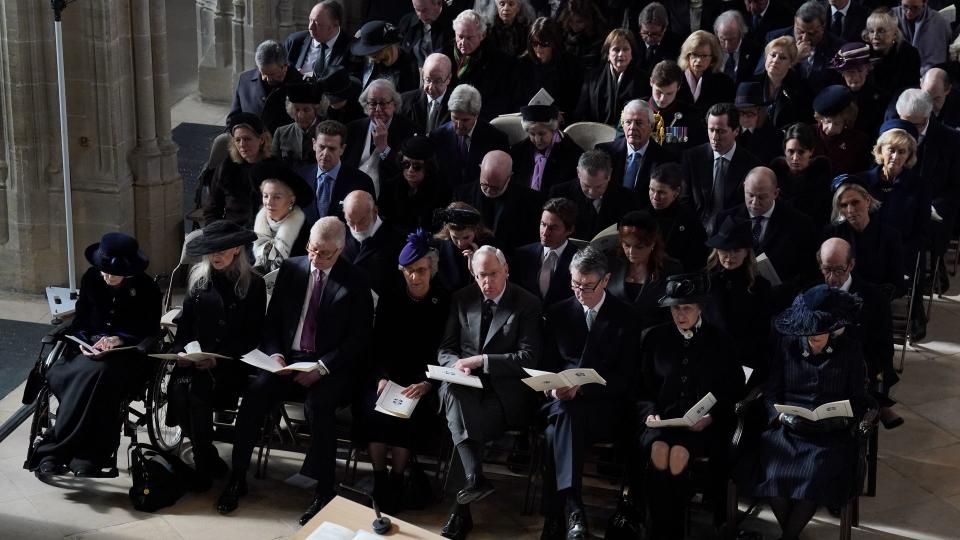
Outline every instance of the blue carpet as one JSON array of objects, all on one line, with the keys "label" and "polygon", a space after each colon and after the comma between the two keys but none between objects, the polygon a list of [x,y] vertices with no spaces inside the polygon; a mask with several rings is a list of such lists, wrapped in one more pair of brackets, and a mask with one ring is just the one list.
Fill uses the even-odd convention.
[{"label": "blue carpet", "polygon": [[0,364],[0,399],[19,386],[26,378],[35,363],[41,344],[41,338],[54,328],[49,325],[0,319],[0,350],[4,351],[3,360]]}]

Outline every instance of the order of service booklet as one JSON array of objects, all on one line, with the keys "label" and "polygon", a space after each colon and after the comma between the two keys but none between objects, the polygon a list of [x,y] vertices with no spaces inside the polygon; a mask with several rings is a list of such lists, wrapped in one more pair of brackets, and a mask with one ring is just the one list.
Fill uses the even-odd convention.
[{"label": "order of service booklet", "polygon": [[531,376],[520,380],[533,389],[539,391],[543,391],[593,383],[606,385],[606,380],[601,376],[592,368],[580,368],[568,369],[558,373],[554,373],[533,369],[525,368],[525,371]]},{"label": "order of service booklet", "polygon": [[829,418],[838,417],[853,417],[853,412],[849,400],[842,400],[823,404],[812,410],[797,406],[778,404],[774,405],[775,410],[781,413],[795,415],[811,421],[817,421]]},{"label": "order of service booklet", "polygon": [[375,410],[384,414],[401,418],[408,419],[412,416],[413,412],[419,401],[419,398],[410,398],[403,395],[402,392],[405,387],[395,383],[389,380],[381,392],[376,403]]},{"label": "order of service booklet", "polygon": [[223,359],[230,359],[230,357],[214,353],[203,352],[200,345],[197,341],[193,341],[184,346],[184,354],[181,355],[174,353],[150,354],[149,356],[160,359],[167,360],[171,360],[184,359],[196,363],[210,358]]},{"label": "order of service booklet", "polygon": [[428,365],[426,375],[428,378],[477,388],[482,388],[482,382],[478,376],[474,375],[468,375],[455,368],[432,365]]},{"label": "order of service booklet", "polygon": [[286,367],[281,366],[278,362],[258,349],[254,349],[241,357],[240,360],[248,364],[273,373],[293,371],[308,372],[313,371],[319,368],[319,362],[299,362],[287,365]]},{"label": "order of service booklet", "polygon": [[683,417],[671,419],[649,420],[645,423],[649,427],[691,427],[701,420],[717,402],[712,392],[708,392],[705,396],[692,407],[687,412]]}]

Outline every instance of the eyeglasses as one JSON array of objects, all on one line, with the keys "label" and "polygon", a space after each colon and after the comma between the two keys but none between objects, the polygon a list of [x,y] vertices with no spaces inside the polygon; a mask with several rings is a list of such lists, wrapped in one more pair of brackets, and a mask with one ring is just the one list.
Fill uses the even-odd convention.
[{"label": "eyeglasses", "polygon": [[423,171],[424,164],[419,162],[415,162],[407,160],[401,160],[400,164],[401,168],[405,170],[409,168],[410,169],[415,172]]},{"label": "eyeglasses", "polygon": [[922,5],[915,5],[901,4],[901,9],[904,11],[908,11],[913,12],[920,11],[922,10],[924,6]]},{"label": "eyeglasses", "polygon": [[553,46],[551,42],[547,41],[535,40],[531,40],[530,45],[534,48],[550,48]]},{"label": "eyeglasses", "polygon": [[331,258],[338,252],[340,248],[335,248],[331,250],[318,250],[308,246],[307,249],[308,254],[322,260],[327,260]]},{"label": "eyeglasses", "polygon": [[705,54],[689,53],[688,57],[689,57],[695,60],[707,60],[712,59],[713,55],[711,54]]},{"label": "eyeglasses", "polygon": [[372,110],[381,109],[385,109],[389,106],[393,104],[392,100],[387,101],[378,102],[374,101],[368,101],[367,106]]},{"label": "eyeglasses", "polygon": [[426,84],[440,85],[446,83],[450,79],[446,78],[423,78],[423,83]]},{"label": "eyeglasses", "polygon": [[571,281],[570,286],[572,290],[580,292],[594,292],[599,287],[600,283],[599,281],[591,285],[578,283],[574,281]]},{"label": "eyeglasses", "polygon": [[839,276],[845,274],[849,268],[846,266],[821,266],[820,268],[822,275],[832,275]]}]

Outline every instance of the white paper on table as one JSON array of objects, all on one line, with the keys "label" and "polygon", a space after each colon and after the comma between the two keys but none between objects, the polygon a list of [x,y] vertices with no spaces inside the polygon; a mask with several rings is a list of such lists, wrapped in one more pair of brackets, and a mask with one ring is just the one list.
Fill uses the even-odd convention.
[{"label": "white paper on table", "polygon": [[340,525],[330,522],[325,521],[318,526],[307,538],[307,540],[352,540],[356,533],[352,530]]}]

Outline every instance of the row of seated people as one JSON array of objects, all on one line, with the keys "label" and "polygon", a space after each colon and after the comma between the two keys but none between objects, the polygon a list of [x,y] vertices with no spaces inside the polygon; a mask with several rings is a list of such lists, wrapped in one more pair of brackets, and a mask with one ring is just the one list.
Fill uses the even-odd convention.
[{"label": "row of seated people", "polygon": [[[263,419],[285,399],[303,398],[313,436],[300,472],[318,480],[316,495],[301,519],[304,524],[333,497],[336,458],[335,410],[351,403],[355,443],[367,443],[375,472],[375,497],[392,510],[399,510],[398,488],[412,452],[432,428],[438,399],[467,477],[441,533],[463,539],[472,526],[470,504],[495,491],[482,469],[482,445],[506,429],[545,424],[544,538],[585,538],[587,522],[581,497],[583,448],[593,440],[622,440],[631,448],[634,491],[649,493],[654,538],[680,538],[689,489],[686,469],[692,456],[720,456],[732,430],[733,406],[745,393],[744,363],[756,368],[749,385],[767,385],[767,402],[809,406],[849,398],[857,415],[864,411],[867,379],[890,384],[880,357],[891,357],[890,322],[888,298],[859,276],[850,244],[839,238],[828,239],[816,253],[824,283],[802,293],[774,320],[768,299],[770,287],[756,272],[751,225],[730,218],[706,244],[712,249],[707,273],[663,277],[657,321],[644,321],[628,291],[655,287],[633,275],[635,259],[664,257],[655,219],[641,212],[631,212],[620,222],[616,255],[591,246],[577,250],[569,240],[577,208],[567,200],[552,199],[540,217],[545,262],[533,285],[513,282],[504,252],[490,245],[476,247],[468,261],[475,283],[452,292],[440,286],[438,240],[422,230],[410,235],[396,259],[403,287],[374,301],[368,283],[343,256],[347,229],[337,217],[323,217],[311,227],[307,255],[284,260],[268,307],[263,278],[252,269],[246,251],[257,235],[225,219],[210,224],[185,249],[203,260],[192,268],[173,350],[195,340],[206,350],[234,358],[257,346],[281,364],[316,361],[319,369],[290,376],[252,370],[237,361],[179,362],[171,377],[169,422],[180,425],[191,440],[196,470],[210,487],[213,478],[231,474],[216,506],[222,514],[234,511],[247,491],[246,473]],[[31,466],[40,476],[73,472],[83,477],[102,467],[120,442],[116,422],[108,421],[143,363],[134,352],[91,356],[74,350],[50,369],[49,381],[61,404],[53,437],[39,446]],[[756,495],[771,498],[786,538],[795,538],[818,505],[842,506],[853,483],[838,482],[851,468],[848,423],[813,425],[771,413],[772,427],[760,447],[762,479]],[[160,293],[144,272],[148,263],[132,237],[111,232],[85,251],[90,262],[73,329],[104,350],[137,342],[156,332]],[[553,370],[595,368],[609,384],[557,389],[540,395],[521,384],[526,368]],[[217,404],[234,402],[242,395],[229,467],[212,443],[212,415]],[[390,380],[402,386],[405,396],[425,400],[408,421],[373,411],[378,394]],[[643,428],[646,421],[680,416],[708,391],[718,399],[710,414],[691,428]],[[483,389],[426,380],[424,370],[432,362],[481,376]],[[723,459],[711,460],[709,500],[722,505],[721,483],[729,473]],[[456,207],[446,212],[449,224],[480,227],[478,212]],[[546,305],[539,297],[561,283],[567,298]],[[560,239],[559,254],[545,245]],[[813,473],[804,463],[819,463]]]}]

